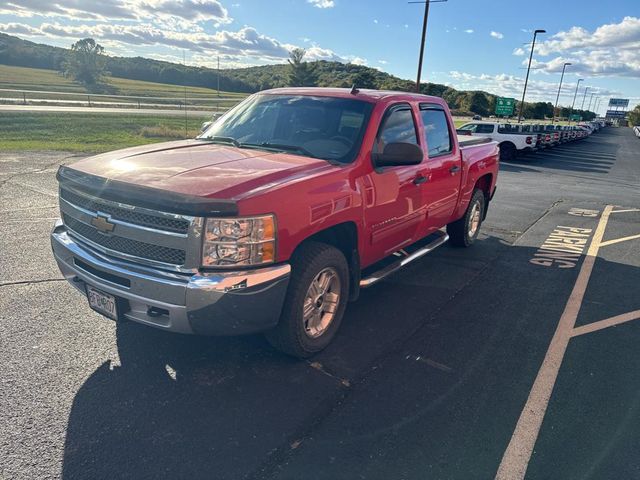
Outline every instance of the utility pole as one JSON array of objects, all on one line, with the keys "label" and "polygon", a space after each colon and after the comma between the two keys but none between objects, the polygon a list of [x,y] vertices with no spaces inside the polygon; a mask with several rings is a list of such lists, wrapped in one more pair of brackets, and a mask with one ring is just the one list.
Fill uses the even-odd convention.
[{"label": "utility pole", "polygon": [[581,106],[581,110],[584,110],[584,105],[586,97],[587,94],[590,88],[591,87],[587,86],[583,95],[583,100]]},{"label": "utility pole", "polygon": [[220,99],[220,63],[219,54],[217,57],[217,95],[218,99],[216,103],[216,111],[217,113],[219,109]]},{"label": "utility pole", "polygon": [[416,93],[420,93],[420,89],[421,77],[423,62],[424,50],[425,46],[426,34],[430,3],[438,3],[445,2],[448,0],[426,0],[422,1],[413,1],[407,2],[411,4],[416,3],[425,3],[425,8],[423,20],[422,33],[420,47],[417,76],[416,85]]},{"label": "utility pole", "polygon": [[570,111],[569,118],[569,126],[571,123],[571,117],[575,103],[576,98],[578,89],[580,84],[584,79],[578,79],[574,95],[574,97]]},{"label": "utility pole", "polygon": [[556,111],[558,107],[558,103],[564,75],[566,66],[568,66],[573,65],[570,63],[564,63],[562,71],[562,73],[558,90],[558,92],[554,109],[554,113],[552,121],[552,124],[554,124],[556,116]]},{"label": "utility pole", "polygon": [[546,30],[540,29],[536,29],[534,32],[533,40],[530,55],[525,82],[522,99],[519,110],[518,119],[518,123],[521,123],[523,109],[526,92],[530,70],[533,52],[534,52],[536,37],[538,33],[546,33]]}]

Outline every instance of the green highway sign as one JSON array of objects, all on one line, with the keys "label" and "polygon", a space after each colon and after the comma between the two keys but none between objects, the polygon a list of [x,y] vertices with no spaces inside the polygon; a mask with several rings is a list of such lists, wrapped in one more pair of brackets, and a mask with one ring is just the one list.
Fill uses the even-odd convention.
[{"label": "green highway sign", "polygon": [[516,100],[512,98],[498,97],[496,100],[496,105],[495,114],[499,116],[512,116],[514,112],[515,104]]},{"label": "green highway sign", "polygon": [[578,114],[571,114],[569,120],[572,121],[580,121],[582,120],[582,116]]}]

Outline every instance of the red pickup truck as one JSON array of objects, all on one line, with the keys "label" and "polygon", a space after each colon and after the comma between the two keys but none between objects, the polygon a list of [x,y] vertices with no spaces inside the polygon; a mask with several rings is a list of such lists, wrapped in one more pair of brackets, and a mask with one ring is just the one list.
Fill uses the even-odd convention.
[{"label": "red pickup truck", "polygon": [[473,137],[458,138],[446,103],[440,98],[408,93],[349,89],[291,88],[268,90],[251,96],[216,121],[197,139],[137,147],[95,156],[58,169],[61,218],[54,227],[51,238],[54,255],[64,276],[88,298],[91,308],[115,320],[130,320],[174,332],[219,335],[265,332],[272,345],[294,356],[305,357],[324,349],[337,332],[349,300],[356,300],[361,290],[446,242],[467,247],[475,241],[495,190],[498,168],[498,148],[495,142]]}]

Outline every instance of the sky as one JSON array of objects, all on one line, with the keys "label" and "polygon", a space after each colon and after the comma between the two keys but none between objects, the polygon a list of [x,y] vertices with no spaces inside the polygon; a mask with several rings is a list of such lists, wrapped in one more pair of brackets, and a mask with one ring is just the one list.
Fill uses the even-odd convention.
[{"label": "sky", "polygon": [[[301,47],[307,50],[306,60],[326,59],[365,65],[408,79],[415,79],[424,5],[399,0],[0,0],[0,31],[36,42],[66,47],[80,38],[93,37],[112,55],[147,57],[182,63],[184,54],[188,64],[216,67],[218,57],[222,68],[227,68],[285,62],[291,49]],[[630,108],[640,103],[640,0],[538,0],[534,2],[515,0],[450,0],[429,5],[430,10],[422,80],[449,85],[462,90],[483,90],[503,96],[521,98],[534,28],[548,32],[537,36],[526,100],[555,102],[563,64],[568,61],[559,103],[569,107],[573,101],[577,80],[583,78],[575,103],[578,108],[601,97],[598,112],[603,114],[609,97],[630,98]]]}]

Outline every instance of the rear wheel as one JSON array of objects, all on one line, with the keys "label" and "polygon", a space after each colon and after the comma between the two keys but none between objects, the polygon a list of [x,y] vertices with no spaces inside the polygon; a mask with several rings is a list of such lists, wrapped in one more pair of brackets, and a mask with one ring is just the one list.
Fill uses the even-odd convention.
[{"label": "rear wheel", "polygon": [[486,201],[485,196],[483,191],[479,189],[475,189],[467,209],[464,216],[460,219],[447,225],[447,232],[449,236],[449,241],[452,245],[460,247],[467,247],[474,243],[479,233],[485,209]]},{"label": "rear wheel", "polygon": [[500,145],[500,161],[515,161],[517,154],[517,150],[515,146],[511,143],[504,143]]},{"label": "rear wheel", "polygon": [[321,243],[311,242],[302,246],[292,257],[292,273],[280,320],[276,327],[265,334],[268,341],[277,349],[294,357],[305,358],[324,349],[334,337],[340,325],[348,301],[349,283],[349,271],[347,262],[343,254],[337,248]]}]

